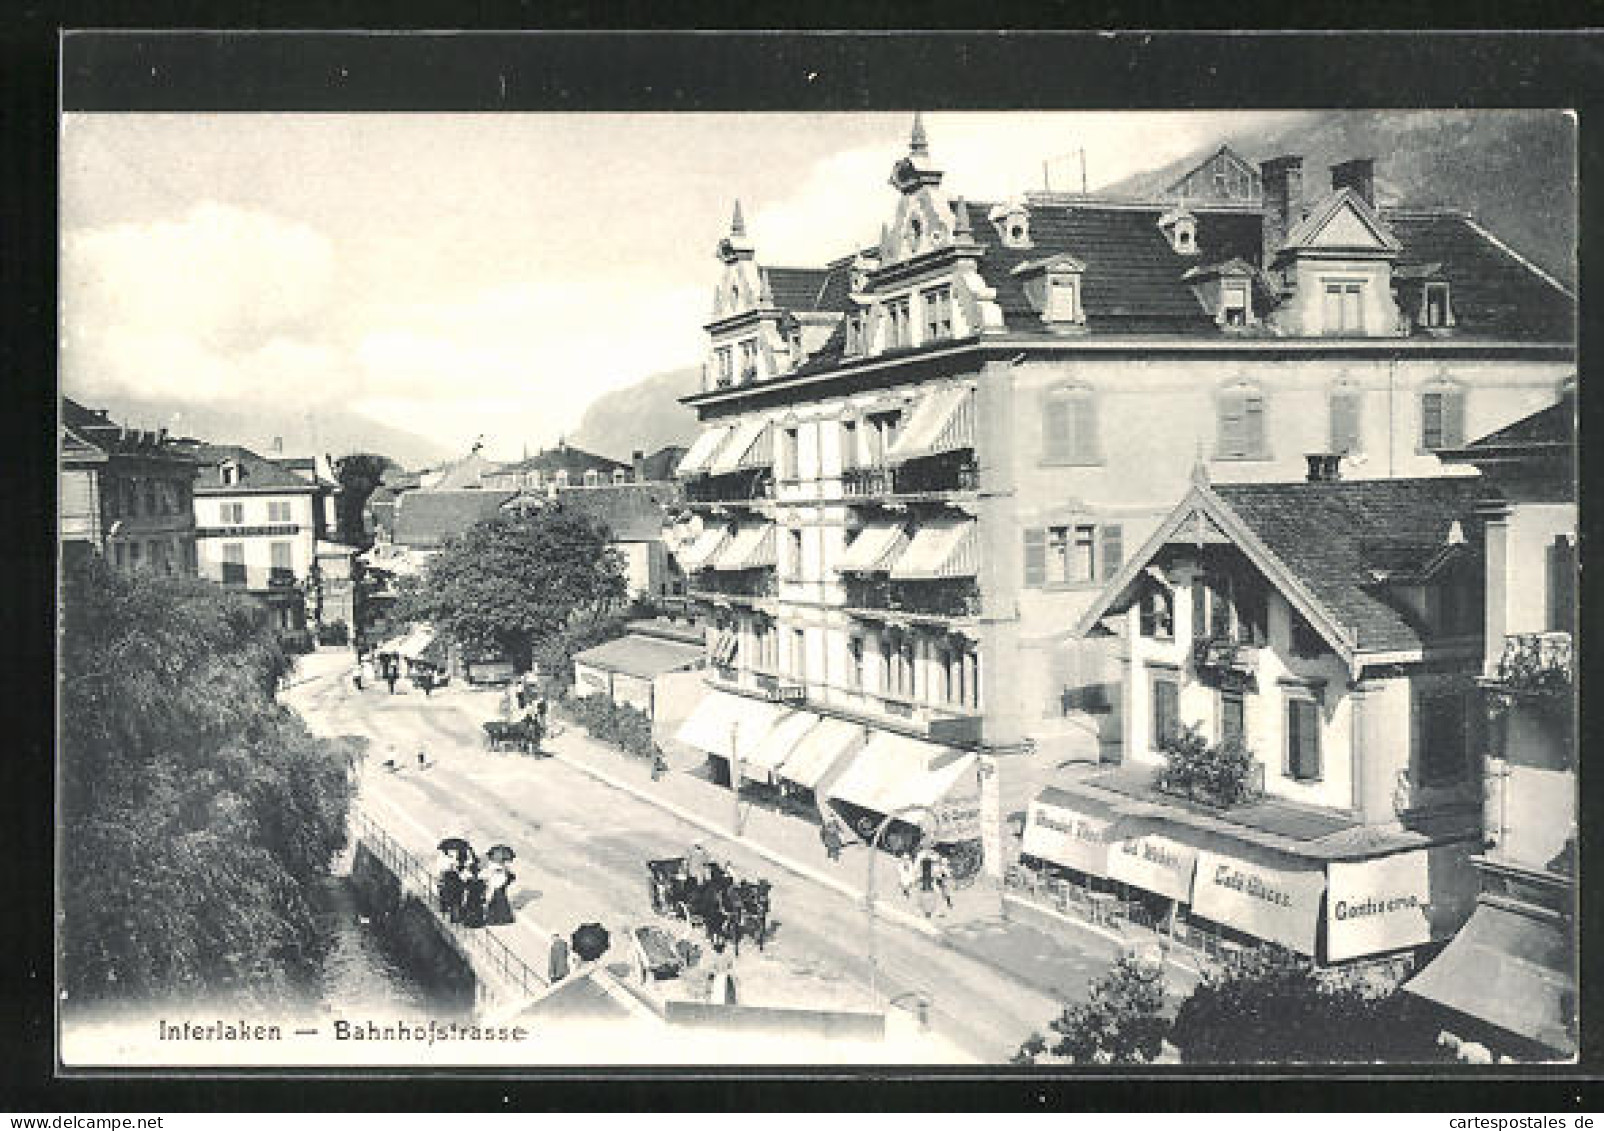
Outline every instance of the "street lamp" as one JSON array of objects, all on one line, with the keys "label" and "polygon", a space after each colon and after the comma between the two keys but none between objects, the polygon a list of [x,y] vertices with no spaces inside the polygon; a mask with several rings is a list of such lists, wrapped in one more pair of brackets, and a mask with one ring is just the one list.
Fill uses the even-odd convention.
[{"label": "street lamp", "polygon": [[922,804],[913,804],[896,808],[884,817],[876,829],[868,844],[869,852],[866,870],[865,899],[866,903],[868,955],[870,981],[871,1007],[878,1001],[878,965],[876,935],[874,868],[881,838],[892,822],[904,814],[921,811],[929,813],[931,806]]}]

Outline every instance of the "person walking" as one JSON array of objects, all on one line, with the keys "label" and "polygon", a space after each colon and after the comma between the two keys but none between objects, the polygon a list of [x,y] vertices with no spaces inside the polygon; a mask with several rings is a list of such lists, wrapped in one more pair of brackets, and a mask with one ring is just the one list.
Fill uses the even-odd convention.
[{"label": "person walking", "polygon": [[936,865],[930,854],[926,853],[921,855],[917,862],[918,886],[917,896],[919,909],[926,919],[930,919],[935,911],[937,896],[935,877]]},{"label": "person walking", "polygon": [[651,772],[652,781],[659,781],[668,772],[669,766],[660,747],[654,744]]},{"label": "person walking", "polygon": [[514,922],[514,914],[509,902],[508,893],[511,883],[516,877],[514,873],[500,862],[493,862],[487,871],[487,883],[489,894],[484,921],[487,926],[507,925]]},{"label": "person walking", "polygon": [[897,875],[904,899],[912,899],[914,886],[917,879],[917,872],[912,851],[906,851],[898,859]]},{"label": "person walking", "polygon": [[844,842],[839,824],[834,817],[827,818],[821,829],[820,837],[828,856],[831,861],[839,861]]},{"label": "person walking", "polygon": [[685,869],[688,876],[694,883],[701,883],[705,878],[705,873],[710,861],[709,855],[700,842],[693,844],[687,852],[685,858]]},{"label": "person walking", "polygon": [[394,695],[397,682],[399,677],[398,666],[394,659],[384,659],[383,664],[383,677],[388,687],[389,694]]},{"label": "person walking", "polygon": [[567,976],[570,969],[570,947],[568,941],[559,934],[552,933],[548,963],[548,983],[555,984]]},{"label": "person walking", "polygon": [[460,856],[448,853],[442,853],[441,868],[438,879],[438,894],[440,910],[453,923],[459,922],[461,917],[463,882],[461,871],[462,863]]},{"label": "person walking", "polygon": [[950,865],[945,856],[937,852],[932,852],[934,872],[934,877],[937,889],[949,911],[954,907],[951,893],[953,881],[953,877]]},{"label": "person walking", "polygon": [[471,928],[482,928],[485,924],[485,899],[487,883],[481,874],[480,865],[474,860],[469,862],[463,891],[461,921],[463,926]]},{"label": "person walking", "polygon": [[354,665],[351,674],[351,681],[355,690],[360,693],[364,687],[364,682],[362,664],[360,660]]}]

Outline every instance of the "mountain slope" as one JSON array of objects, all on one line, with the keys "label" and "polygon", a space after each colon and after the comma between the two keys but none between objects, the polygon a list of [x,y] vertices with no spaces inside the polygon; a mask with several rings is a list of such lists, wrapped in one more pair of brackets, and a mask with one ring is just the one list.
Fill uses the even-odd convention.
[{"label": "mountain slope", "polygon": [[387,426],[351,412],[322,409],[312,417],[291,407],[250,404],[207,405],[193,402],[136,397],[122,394],[82,393],[68,387],[62,392],[91,407],[107,409],[113,420],[128,426],[152,429],[167,427],[170,433],[220,443],[238,443],[262,455],[271,455],[275,436],[282,438],[284,452],[291,454],[329,454],[336,457],[358,451],[375,452],[410,467],[426,466],[448,456],[448,449],[425,437]]},{"label": "mountain slope", "polygon": [[695,412],[678,403],[678,398],[698,391],[701,370],[695,367],[653,374],[631,386],[602,395],[589,406],[570,440],[577,446],[624,461],[637,449],[649,453],[669,444],[690,445],[699,431]]},{"label": "mountain slope", "polygon": [[1303,155],[1306,192],[1328,187],[1328,166],[1353,157],[1375,158],[1378,194],[1383,203],[1448,206],[1469,211],[1508,244],[1565,281],[1575,280],[1576,207],[1574,121],[1559,111],[1317,111],[1290,120],[1202,140],[1189,158],[1099,188],[1100,194],[1156,195],[1225,142],[1253,164],[1283,154]]}]

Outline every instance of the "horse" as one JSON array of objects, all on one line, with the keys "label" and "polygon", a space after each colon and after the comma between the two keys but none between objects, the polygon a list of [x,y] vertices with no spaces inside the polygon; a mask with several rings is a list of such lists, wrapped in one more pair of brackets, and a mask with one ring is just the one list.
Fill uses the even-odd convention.
[{"label": "horse", "polygon": [[761,951],[765,949],[768,926],[767,920],[770,908],[770,882],[763,880],[756,882],[743,881],[731,888],[735,898],[735,925],[733,940],[737,957],[739,953],[739,942],[743,936],[755,938]]}]

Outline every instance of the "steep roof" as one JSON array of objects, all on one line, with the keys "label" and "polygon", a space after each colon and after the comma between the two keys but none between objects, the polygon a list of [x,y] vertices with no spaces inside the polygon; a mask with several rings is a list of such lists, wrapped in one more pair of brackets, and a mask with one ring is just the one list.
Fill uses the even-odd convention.
[{"label": "steep roof", "polygon": [[483,457],[475,450],[463,458],[446,465],[441,471],[440,478],[431,486],[432,490],[456,490],[479,487],[484,477],[496,473],[502,466]]},{"label": "steep roof", "polygon": [[1468,546],[1481,547],[1483,529],[1474,507],[1485,486],[1473,477],[1451,477],[1357,481],[1232,484],[1216,485],[1210,489],[1332,617],[1351,632],[1358,652],[1414,651],[1424,646],[1422,626],[1390,599],[1384,586],[1375,583],[1370,572],[1385,557],[1391,563],[1402,554],[1413,566],[1424,553],[1447,545],[1453,525],[1457,522]]},{"label": "steep roof", "polygon": [[[195,443],[189,450],[200,465],[194,489],[195,495],[227,495],[268,491],[277,493],[310,492],[316,490],[315,485],[294,472],[240,445]],[[231,463],[239,466],[240,476],[238,483],[224,483],[223,467]]]},{"label": "steep roof", "polygon": [[393,542],[407,547],[423,549],[440,547],[447,539],[460,535],[478,522],[495,517],[501,506],[516,494],[512,491],[474,488],[455,490],[418,489],[404,492],[395,501]]},{"label": "steep roof", "polygon": [[557,497],[562,506],[607,525],[615,542],[650,541],[660,539],[670,511],[679,502],[680,492],[676,484],[664,482],[560,488]]},{"label": "steep roof", "polygon": [[643,482],[672,481],[675,471],[689,449],[684,445],[667,445],[648,455],[643,458],[641,468]]},{"label": "steep roof", "polygon": [[112,420],[104,410],[90,409],[65,396],[61,398],[59,449],[60,458],[69,463],[102,462],[111,455],[128,455],[142,458],[186,463],[191,461],[190,451],[161,431],[128,428]]},{"label": "steep roof", "polygon": [[585,471],[596,470],[609,478],[614,470],[632,471],[631,465],[606,457],[564,443],[553,449],[541,451],[535,455],[515,463],[501,466],[498,472],[505,474],[539,471],[548,476],[565,469],[572,480],[581,477]]}]

